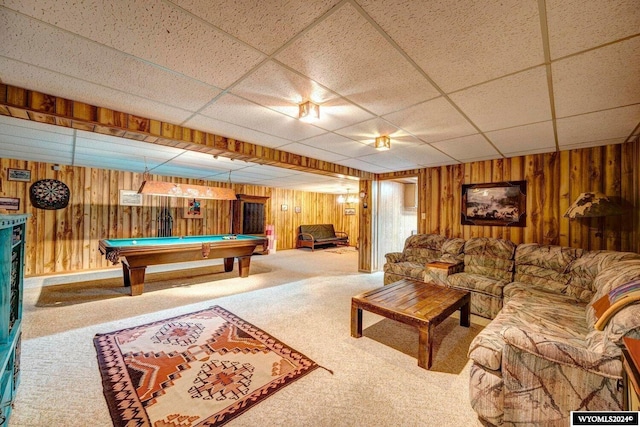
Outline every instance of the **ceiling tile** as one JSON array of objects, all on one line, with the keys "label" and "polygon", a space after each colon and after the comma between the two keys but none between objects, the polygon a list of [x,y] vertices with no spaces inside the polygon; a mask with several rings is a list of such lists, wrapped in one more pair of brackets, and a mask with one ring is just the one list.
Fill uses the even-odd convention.
[{"label": "ceiling tile", "polygon": [[[187,110],[196,111],[221,92],[216,88],[141,61],[115,50],[50,26],[5,9],[0,9],[0,27],[4,28],[3,33],[4,43],[0,44],[0,55],[22,62],[37,64],[42,68],[119,91]],[[63,45],[67,55],[58,55],[59,47]],[[90,100],[92,95],[90,93],[85,96]],[[120,64],[115,69],[112,64]],[[22,43],[25,38],[28,42]]]},{"label": "ceiling tile", "polygon": [[314,125],[327,130],[332,131],[359,123],[374,118],[374,116],[366,111],[350,102],[344,98],[340,97],[329,100],[320,105],[320,116],[319,120],[315,121]]},{"label": "ceiling tile", "polygon": [[72,164],[73,142],[73,129],[66,128],[0,116],[0,146],[2,150],[1,157],[33,161],[43,161],[68,165]]},{"label": "ceiling tile", "polygon": [[126,170],[142,173],[147,169],[155,173],[154,169],[185,151],[178,148],[147,144],[143,142],[82,131],[78,131],[75,144],[73,163],[76,166],[94,167],[101,162],[107,165],[109,169]]},{"label": "ceiling tile", "polygon": [[302,144],[324,150],[350,157],[357,157],[370,154],[374,154],[376,150],[372,145],[368,145],[345,137],[334,133],[326,133],[321,135],[301,141]]},{"label": "ceiling tile", "polygon": [[204,108],[200,113],[205,116],[230,123],[275,136],[293,141],[308,138],[323,133],[323,130],[299,120],[250,102],[233,95],[227,94],[218,99],[215,103]]},{"label": "ceiling tile", "polygon": [[438,165],[458,163],[458,162],[430,145],[424,144],[418,146],[394,149],[394,154],[399,157],[406,160],[411,160],[422,167],[425,167]]},{"label": "ceiling tile", "polygon": [[274,148],[280,147],[291,142],[289,140],[254,130],[245,128],[239,125],[229,123],[200,115],[197,115],[184,122],[184,126],[190,127],[196,129],[225,137],[247,142],[267,147]]},{"label": "ceiling tile", "polygon": [[453,107],[447,99],[441,97],[417,105],[395,113],[384,116],[387,120],[417,137],[426,142],[433,142],[477,133],[477,131],[469,121]]},{"label": "ceiling tile", "polygon": [[73,100],[82,102],[157,120],[173,123],[183,121],[193,113],[120,91],[109,88],[29,65],[4,57],[0,62],[0,75],[3,83]]},{"label": "ceiling tile", "polygon": [[457,90],[543,63],[544,59],[537,2],[516,0],[436,0],[427,2],[399,0],[360,0],[362,7],[435,82],[446,92]]},{"label": "ceiling tile", "polygon": [[438,96],[436,89],[396,50],[387,41],[350,3],[345,3],[341,8],[307,32],[305,36],[296,40],[276,56],[277,60],[297,70],[375,114],[386,114]]},{"label": "ceiling tile", "polygon": [[640,6],[637,0],[609,0],[605,1],[597,0],[546,0],[548,29],[551,58],[554,59],[568,55],[638,34],[640,30]]},{"label": "ceiling tile", "polygon": [[232,89],[231,93],[260,105],[270,108],[297,119],[299,113],[298,106],[302,102],[310,100],[318,105],[338,96],[307,77],[302,76],[272,61],[268,61],[258,68],[250,75]]},{"label": "ceiling tile", "polygon": [[613,138],[615,139],[601,140],[597,140],[581,143],[562,145],[559,148],[563,151],[588,148],[604,146],[605,145],[611,145],[620,144],[625,142],[625,138]]},{"label": "ceiling tile", "polygon": [[339,0],[322,0],[310,2],[306,0],[297,0],[282,2],[260,1],[242,1],[238,2],[220,1],[212,2],[208,0],[172,0],[172,2],[199,16],[228,33],[266,53],[272,53],[283,44],[297,34],[332,7]]},{"label": "ceiling tile", "polygon": [[300,143],[291,143],[281,148],[285,151],[296,154],[320,160],[331,162],[347,158],[345,155],[338,154]]},{"label": "ceiling tile", "polygon": [[[61,0],[53,2],[40,2],[33,4],[19,0],[4,0],[5,6],[41,21],[63,28],[73,33],[148,61],[224,89],[264,59],[264,55],[229,36],[201,20],[162,0],[148,0],[136,2],[105,2],[101,0],[85,0],[79,8],[76,0]],[[95,17],[106,17],[97,24]]]},{"label": "ceiling tile", "polygon": [[501,153],[507,156],[514,156],[555,151],[556,146],[553,125],[551,121],[544,122],[504,129],[486,133],[487,136]]},{"label": "ceiling tile", "polygon": [[470,119],[483,131],[487,131],[543,121],[551,120],[551,112],[545,67],[541,66],[520,73],[505,77],[449,95],[451,98]]},{"label": "ceiling tile", "polygon": [[417,159],[408,159],[397,156],[393,150],[389,151],[384,151],[374,154],[358,158],[365,162],[394,170],[405,170],[414,169],[418,167]]},{"label": "ceiling tile", "polygon": [[50,141],[53,143],[58,143],[64,145],[71,145],[74,132],[75,129],[27,120],[18,119],[2,115],[0,115],[0,123],[3,127],[0,130],[5,134],[23,137],[29,139]]},{"label": "ceiling tile", "polygon": [[232,89],[231,93],[255,103],[277,111],[297,119],[299,115],[299,104],[309,100],[320,105],[320,119],[313,122],[312,125],[328,130],[333,130],[369,119],[373,116],[310,79],[297,74],[281,65],[270,61],[261,66],[247,78]]},{"label": "ceiling tile", "polygon": [[385,167],[366,162],[358,159],[347,159],[345,160],[341,160],[334,163],[360,170],[375,173],[379,173],[392,172],[392,169]]},{"label": "ceiling tile", "polygon": [[273,177],[287,177],[295,174],[297,172],[292,170],[266,165],[252,165],[240,171],[245,172],[255,173],[262,176]]},{"label": "ceiling tile", "polygon": [[482,135],[474,135],[433,143],[431,145],[454,159],[461,161],[475,161],[501,158],[500,154],[488,143]]},{"label": "ceiling tile", "polygon": [[640,102],[640,36],[635,38],[571,57],[552,63],[552,71],[557,117],[563,117],[626,105]]},{"label": "ceiling tile", "polygon": [[626,139],[633,131],[640,121],[640,105],[632,105],[632,106],[603,111],[560,119],[557,122],[557,128],[559,145],[563,147],[576,144],[620,138]]},{"label": "ceiling tile", "polygon": [[338,130],[335,132],[337,133],[351,139],[365,143],[369,145],[373,145],[376,137],[386,135],[392,138],[403,136],[407,136],[407,133],[383,119],[377,118]]}]

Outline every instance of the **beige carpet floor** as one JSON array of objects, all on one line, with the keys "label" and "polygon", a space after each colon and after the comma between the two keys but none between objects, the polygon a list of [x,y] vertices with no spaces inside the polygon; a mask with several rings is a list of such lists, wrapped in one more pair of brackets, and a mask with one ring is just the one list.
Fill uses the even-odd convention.
[{"label": "beige carpet floor", "polygon": [[[468,400],[469,363],[466,357],[466,348],[485,322],[474,317],[470,328],[459,327],[457,318],[448,319],[437,328],[434,366],[429,372],[417,366],[417,333],[414,329],[370,313],[364,312],[364,336],[359,339],[350,337],[350,296],[382,285],[382,273],[367,274],[357,273],[357,253],[302,250],[281,251],[267,256],[255,256],[252,260],[252,274],[245,279],[232,275],[202,275],[203,281],[191,279],[190,269],[183,270],[184,281],[173,273],[171,285],[151,285],[142,296],[130,297],[122,293],[119,280],[113,282],[114,289],[102,288],[102,296],[91,290],[91,279],[120,278],[119,267],[98,273],[27,279],[25,289],[21,382],[9,426],[112,426],[104,398],[92,339],[94,335],[194,311],[217,304],[261,328],[303,353],[327,369],[319,369],[285,388],[230,422],[227,426],[480,426]],[[54,304],[61,291],[67,298],[66,303]],[[218,261],[191,265],[198,270]],[[83,282],[90,297],[83,298]]]}]

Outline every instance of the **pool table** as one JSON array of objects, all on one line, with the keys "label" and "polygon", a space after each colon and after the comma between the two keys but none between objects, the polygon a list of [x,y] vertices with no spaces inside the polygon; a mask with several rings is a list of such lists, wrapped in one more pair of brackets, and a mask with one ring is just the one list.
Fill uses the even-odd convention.
[{"label": "pool table", "polygon": [[250,268],[250,258],[257,246],[261,245],[266,249],[268,243],[266,237],[248,235],[214,235],[125,239],[103,239],[99,241],[99,250],[106,258],[114,264],[122,261],[124,286],[129,287],[132,296],[143,294],[145,270],[147,266],[161,264],[201,260],[209,258],[224,258],[224,268],[226,272],[233,271],[234,257],[238,259],[239,273],[240,277],[248,277]]}]

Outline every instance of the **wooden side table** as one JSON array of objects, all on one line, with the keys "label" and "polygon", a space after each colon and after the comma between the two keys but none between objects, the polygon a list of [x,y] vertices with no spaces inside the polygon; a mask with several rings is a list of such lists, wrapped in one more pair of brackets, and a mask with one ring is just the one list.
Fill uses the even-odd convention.
[{"label": "wooden side table", "polygon": [[464,262],[454,263],[450,263],[438,261],[434,261],[426,264],[427,275],[426,280],[433,283],[445,286],[447,285],[447,276],[464,271]]},{"label": "wooden side table", "polygon": [[623,408],[628,411],[640,411],[640,340],[627,337],[623,337],[623,341],[624,345],[622,349],[623,359],[623,375],[624,393]]}]

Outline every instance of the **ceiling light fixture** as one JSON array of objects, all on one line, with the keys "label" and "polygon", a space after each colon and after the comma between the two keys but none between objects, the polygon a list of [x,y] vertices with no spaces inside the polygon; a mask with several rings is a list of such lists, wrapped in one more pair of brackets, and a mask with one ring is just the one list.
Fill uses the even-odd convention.
[{"label": "ceiling light fixture", "polygon": [[358,203],[358,199],[356,195],[354,195],[350,194],[350,190],[348,188],[347,190],[347,194],[345,195],[340,195],[337,199],[337,203],[341,204],[345,203],[349,204]]},{"label": "ceiling light fixture", "polygon": [[236,200],[236,195],[234,190],[230,188],[216,187],[212,187],[200,185],[188,184],[179,184],[168,182],[145,180],[142,183],[138,191],[139,194],[175,197],[207,199],[226,200]]},{"label": "ceiling light fixture", "polygon": [[375,147],[376,149],[381,151],[385,151],[390,149],[390,140],[389,136],[381,136],[376,138],[375,139]]},{"label": "ceiling light fixture", "polygon": [[310,101],[307,101],[299,105],[299,119],[302,121],[309,122],[314,121],[319,119],[320,115],[319,109],[319,105],[315,104]]}]

